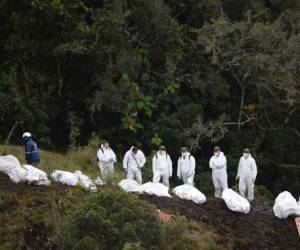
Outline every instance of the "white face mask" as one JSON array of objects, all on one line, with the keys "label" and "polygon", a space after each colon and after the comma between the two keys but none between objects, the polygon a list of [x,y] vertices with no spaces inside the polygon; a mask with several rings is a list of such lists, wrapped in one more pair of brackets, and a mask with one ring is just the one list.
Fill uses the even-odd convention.
[{"label": "white face mask", "polygon": [[214,154],[217,158],[219,156],[220,152],[214,152]]},{"label": "white face mask", "polygon": [[186,152],[185,152],[181,154],[183,155],[181,156],[186,157],[188,153]]},{"label": "white face mask", "polygon": [[249,157],[249,153],[243,153],[244,158],[248,158]]}]

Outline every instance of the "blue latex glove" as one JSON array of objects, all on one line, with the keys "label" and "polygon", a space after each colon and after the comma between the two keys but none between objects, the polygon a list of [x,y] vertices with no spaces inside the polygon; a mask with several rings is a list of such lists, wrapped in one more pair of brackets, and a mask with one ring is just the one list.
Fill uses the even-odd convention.
[{"label": "blue latex glove", "polygon": [[109,161],[112,163],[117,163],[117,162],[116,158],[111,158]]}]

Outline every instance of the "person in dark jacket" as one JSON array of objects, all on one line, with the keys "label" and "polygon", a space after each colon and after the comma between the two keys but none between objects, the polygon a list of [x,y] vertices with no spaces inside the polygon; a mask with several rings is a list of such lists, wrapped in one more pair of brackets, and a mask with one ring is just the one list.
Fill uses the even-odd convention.
[{"label": "person in dark jacket", "polygon": [[23,134],[23,138],[25,142],[25,157],[27,164],[37,167],[40,161],[40,154],[36,143],[34,142],[32,138],[31,134],[32,133],[26,132]]}]

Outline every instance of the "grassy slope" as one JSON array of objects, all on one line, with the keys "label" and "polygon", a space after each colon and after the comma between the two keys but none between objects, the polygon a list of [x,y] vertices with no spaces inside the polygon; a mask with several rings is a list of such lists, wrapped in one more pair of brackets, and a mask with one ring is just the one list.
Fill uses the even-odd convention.
[{"label": "grassy slope", "polygon": [[[48,173],[50,173],[54,170],[63,170],[73,172],[76,170],[81,170],[85,174],[93,178],[97,177],[100,173],[99,168],[96,161],[96,154],[97,150],[89,147],[73,149],[66,154],[54,153],[49,151],[41,150],[41,162],[39,168],[43,170]],[[21,146],[6,146],[0,145],[0,155],[7,154],[11,154],[18,158],[21,164],[25,164],[24,153],[24,148]],[[116,181],[117,181],[125,177],[123,172],[119,163],[116,166]]]}]

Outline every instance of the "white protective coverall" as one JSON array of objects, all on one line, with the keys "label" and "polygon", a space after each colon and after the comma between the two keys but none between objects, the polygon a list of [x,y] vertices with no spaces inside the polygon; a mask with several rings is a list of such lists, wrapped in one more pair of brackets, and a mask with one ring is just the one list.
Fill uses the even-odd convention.
[{"label": "white protective coverall", "polygon": [[131,149],[127,151],[124,157],[123,162],[123,167],[127,173],[127,179],[130,179],[135,180],[140,184],[142,184],[142,179],[141,168],[144,167],[145,163],[146,163],[146,159],[143,152],[140,150],[138,150],[136,154],[132,153],[132,147]]},{"label": "white protective coverall", "polygon": [[[249,154],[249,156],[245,155],[240,158],[238,169],[237,178],[239,178],[239,191],[242,196],[247,198],[251,202],[254,198],[254,184],[257,174],[257,167],[255,159]],[[246,194],[247,191],[247,196]]]},{"label": "white protective coverall", "polygon": [[227,180],[228,179],[227,172],[227,161],[225,156],[223,152],[220,152],[218,156],[217,155],[213,155],[210,159],[209,166],[212,170],[212,177],[215,190],[215,196],[216,198],[220,198],[222,196],[222,192],[227,189],[228,189],[228,185]]},{"label": "white protective coverall", "polygon": [[177,167],[177,175],[179,179],[182,179],[184,184],[188,184],[193,186],[193,182],[195,173],[195,158],[189,153],[187,153],[184,157],[183,155],[179,157]]},{"label": "white protective coverall", "polygon": [[170,157],[164,150],[161,154],[159,151],[154,155],[152,162],[153,174],[153,183],[159,183],[159,182],[162,177],[163,181],[163,184],[167,186],[169,186],[169,177],[173,176],[172,175],[172,162]]},{"label": "white protective coverall", "polygon": [[105,148],[102,144],[101,146],[97,153],[98,163],[98,165],[100,169],[101,175],[104,183],[108,180],[113,177],[114,173],[114,163],[116,163],[116,156],[112,149],[110,148]]}]

